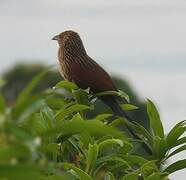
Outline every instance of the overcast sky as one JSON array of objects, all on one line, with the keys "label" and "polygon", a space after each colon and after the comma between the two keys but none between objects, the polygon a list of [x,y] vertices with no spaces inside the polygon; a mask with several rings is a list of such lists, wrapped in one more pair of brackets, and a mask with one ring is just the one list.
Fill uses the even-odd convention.
[{"label": "overcast sky", "polygon": [[107,71],[116,73],[123,77],[128,79],[141,97],[147,97],[153,99],[158,106],[167,131],[177,122],[186,118],[186,26],[186,0],[12,0],[0,0],[0,70],[2,72],[19,60],[24,60],[24,62],[39,62],[39,61],[57,65],[57,46],[56,42],[50,41],[52,37],[62,31],[72,29],[80,33],[89,54],[107,69]]}]

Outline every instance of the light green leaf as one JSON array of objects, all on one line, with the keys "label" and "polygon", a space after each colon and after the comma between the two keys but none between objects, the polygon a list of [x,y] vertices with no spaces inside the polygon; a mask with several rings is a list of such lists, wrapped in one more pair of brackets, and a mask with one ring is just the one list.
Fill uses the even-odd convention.
[{"label": "light green leaf", "polygon": [[109,162],[112,162],[118,164],[118,163],[122,163],[122,167],[123,166],[126,168],[130,168],[130,167],[129,163],[122,158],[118,156],[114,156],[108,155],[110,156],[105,156],[98,159],[96,163],[97,163],[97,165]]},{"label": "light green leaf", "polygon": [[77,89],[78,89],[78,86],[76,84],[69,81],[64,80],[62,81],[58,83],[57,83],[56,87],[58,88],[62,88],[66,89],[70,91]]},{"label": "light green leaf", "polygon": [[147,105],[147,110],[148,116],[150,120],[150,124],[152,128],[155,135],[158,136],[162,138],[164,138],[164,131],[163,126],[161,122],[159,114],[155,106],[152,101],[148,100]]},{"label": "light green leaf", "polygon": [[55,116],[55,118],[57,121],[62,120],[67,116],[75,112],[77,112],[85,110],[90,110],[91,108],[89,106],[81,104],[77,104],[70,106],[71,107],[61,109]]},{"label": "light green leaf", "polygon": [[130,104],[121,104],[121,106],[125,111],[129,111],[139,109],[137,106]]},{"label": "light green leaf", "polygon": [[115,128],[109,125],[105,125],[105,124],[98,120],[92,120],[86,121],[82,119],[76,118],[72,119],[74,120],[66,121],[61,121],[60,125],[59,125],[56,127],[52,128],[43,134],[45,137],[48,136],[50,137],[52,135],[58,135],[59,133],[63,135],[69,135],[85,133],[85,134],[87,133],[91,135],[92,136],[100,137],[101,136],[110,134],[111,135],[116,138],[121,138],[125,143],[125,140],[128,144],[128,139],[122,132]]},{"label": "light green leaf", "polygon": [[96,119],[101,120],[99,121],[104,121],[110,117],[114,115],[112,114],[100,114],[96,116]]},{"label": "light green leaf", "polygon": [[49,129],[53,127],[55,122],[53,110],[46,106],[45,106],[41,109],[40,114],[41,118],[42,118],[45,123],[45,124],[47,127]]},{"label": "light green leaf", "polygon": [[160,136],[155,136],[154,139],[153,149],[155,157],[160,160],[163,159],[167,151],[167,144],[165,139],[158,137]]},{"label": "light green leaf", "polygon": [[150,161],[146,162],[148,163],[143,164],[141,168],[139,169],[141,169],[140,172],[142,172],[145,176],[146,177],[150,175],[155,172],[158,172],[158,167],[156,165],[156,160],[152,160]]},{"label": "light green leaf", "polygon": [[122,140],[118,139],[110,138],[112,139],[107,139],[103,141],[98,144],[99,150],[100,152],[104,150],[102,149],[104,149],[113,145],[116,144],[122,147],[124,146],[124,144]]},{"label": "light green leaf", "polygon": [[128,95],[124,92],[120,90],[118,91],[108,91],[100,92],[95,95],[96,97],[105,96],[109,95],[118,96],[127,100],[128,103],[130,100]]},{"label": "light green leaf", "polygon": [[79,168],[78,168],[72,164],[68,163],[63,163],[61,164],[65,167],[64,168],[68,169],[72,169],[74,172],[75,170],[75,172],[78,176],[80,180],[92,180],[94,179],[85,172]]},{"label": "light green leaf", "polygon": [[95,165],[98,155],[98,150],[99,152],[98,145],[96,144],[92,144],[94,145],[89,144],[89,146],[87,156],[87,160],[86,164],[87,164],[86,168],[86,172],[90,174],[92,171]]}]

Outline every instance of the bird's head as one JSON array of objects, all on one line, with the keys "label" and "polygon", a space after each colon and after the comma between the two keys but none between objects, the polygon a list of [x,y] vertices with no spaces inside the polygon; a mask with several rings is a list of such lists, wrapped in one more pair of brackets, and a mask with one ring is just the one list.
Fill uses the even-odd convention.
[{"label": "bird's head", "polygon": [[67,30],[69,31],[65,31],[53,37],[52,40],[57,40],[60,48],[66,52],[71,53],[69,54],[80,55],[86,55],[86,51],[84,47],[83,43],[79,35],[75,32],[71,30]]},{"label": "bird's head", "polygon": [[79,34],[71,30],[67,30],[69,31],[65,31],[53,37],[52,40],[54,40],[58,41],[59,46],[63,46],[61,45],[65,46],[66,44],[77,43],[79,41],[81,41],[80,36],[78,35]]}]

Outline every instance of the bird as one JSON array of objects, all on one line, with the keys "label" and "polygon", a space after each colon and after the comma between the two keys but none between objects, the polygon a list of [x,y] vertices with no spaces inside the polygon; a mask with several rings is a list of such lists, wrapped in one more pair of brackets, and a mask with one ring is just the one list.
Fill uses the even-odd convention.
[{"label": "bird", "polygon": [[[101,92],[110,91],[118,91],[118,90],[111,78],[109,74],[94,60],[88,55],[81,38],[77,32],[71,30],[67,30],[53,37],[52,40],[56,40],[59,45],[58,54],[58,58],[60,66],[60,72],[65,79],[69,81],[73,82],[79,87],[83,89],[89,88],[91,93],[96,94]],[[127,103],[126,100],[118,96],[112,95],[105,95],[98,97],[101,101],[111,108],[114,114],[114,115],[125,118],[129,121],[133,122],[133,119],[121,108],[121,103]],[[142,140],[133,130],[130,126],[126,124],[126,127],[133,137],[139,140]],[[148,154],[152,154],[152,152],[148,145],[143,141],[142,146]]]},{"label": "bird", "polygon": [[[109,74],[95,61],[89,56],[78,33],[71,30],[67,30],[53,37],[52,40],[56,40],[59,43],[58,58],[60,66],[60,72],[64,78],[69,81],[73,82],[79,87],[83,89],[89,88],[91,93],[96,94],[101,92],[110,91],[118,91]],[[129,119],[128,114],[124,111],[120,105],[122,101],[122,103],[127,103],[127,101],[118,96],[110,95],[100,96],[99,99],[108,106],[109,106],[115,115]]]}]

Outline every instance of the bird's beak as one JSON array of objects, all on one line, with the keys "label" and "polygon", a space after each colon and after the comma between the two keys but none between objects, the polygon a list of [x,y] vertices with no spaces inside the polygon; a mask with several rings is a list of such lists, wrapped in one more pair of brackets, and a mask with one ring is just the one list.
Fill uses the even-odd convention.
[{"label": "bird's beak", "polygon": [[59,35],[57,35],[53,37],[52,40],[57,40],[58,42],[59,38]]}]

